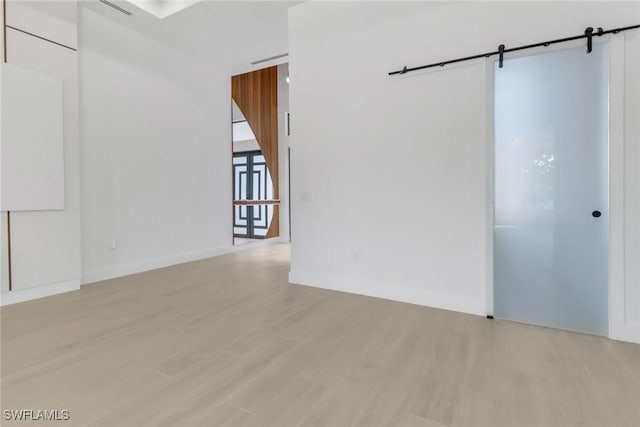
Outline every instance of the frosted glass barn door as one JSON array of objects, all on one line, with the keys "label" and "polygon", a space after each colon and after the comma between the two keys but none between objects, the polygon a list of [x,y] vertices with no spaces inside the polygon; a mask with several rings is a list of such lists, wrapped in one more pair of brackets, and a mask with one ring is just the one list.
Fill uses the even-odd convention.
[{"label": "frosted glass barn door", "polygon": [[494,312],[495,317],[534,324],[603,335],[608,331],[608,50],[606,44],[594,44],[593,53],[587,54],[584,47],[504,60],[504,67],[495,69],[495,145]]}]

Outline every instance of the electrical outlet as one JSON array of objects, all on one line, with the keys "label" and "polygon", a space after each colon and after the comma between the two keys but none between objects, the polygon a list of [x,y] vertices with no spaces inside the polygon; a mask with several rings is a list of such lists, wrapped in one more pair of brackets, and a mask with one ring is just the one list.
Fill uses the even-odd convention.
[{"label": "electrical outlet", "polygon": [[118,244],[117,240],[111,240],[110,243],[110,249],[113,250],[117,249],[117,244]]}]

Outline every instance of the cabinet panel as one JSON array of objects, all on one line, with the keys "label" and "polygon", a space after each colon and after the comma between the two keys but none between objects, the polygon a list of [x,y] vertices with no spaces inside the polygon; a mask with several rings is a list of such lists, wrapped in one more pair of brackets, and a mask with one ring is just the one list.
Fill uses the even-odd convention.
[{"label": "cabinet panel", "polygon": [[78,109],[77,56],[75,51],[42,40],[8,28],[7,35],[8,62],[15,65],[31,68],[61,78],[63,82],[64,121],[63,126],[64,137],[65,195],[65,210],[56,211],[11,212],[11,237],[12,289],[17,290],[79,278],[81,273],[80,258],[79,156],[78,137]]},{"label": "cabinet panel", "polygon": [[2,85],[1,98],[0,179],[0,211],[22,211],[64,209],[63,115],[62,80],[58,77],[10,64],[2,64],[0,71]]}]

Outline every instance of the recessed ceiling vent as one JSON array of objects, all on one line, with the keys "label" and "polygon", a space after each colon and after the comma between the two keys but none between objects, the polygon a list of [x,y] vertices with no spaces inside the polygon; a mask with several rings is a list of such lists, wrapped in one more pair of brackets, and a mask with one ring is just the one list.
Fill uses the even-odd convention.
[{"label": "recessed ceiling vent", "polygon": [[284,53],[275,56],[269,57],[251,62],[251,65],[255,65],[273,60],[281,58],[288,56],[288,53]]}]

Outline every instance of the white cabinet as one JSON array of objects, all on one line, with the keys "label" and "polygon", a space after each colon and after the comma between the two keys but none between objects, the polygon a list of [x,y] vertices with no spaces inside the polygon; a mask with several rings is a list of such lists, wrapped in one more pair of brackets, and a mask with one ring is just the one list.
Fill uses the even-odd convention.
[{"label": "white cabinet", "polygon": [[[64,167],[64,210],[11,212],[11,257],[12,293],[38,287],[53,286],[57,284],[75,282],[78,286],[81,273],[80,254],[79,156],[78,135],[78,100],[77,55],[76,51],[9,28],[7,28],[7,46],[8,62],[13,65],[30,68],[60,78],[63,85],[63,99]],[[8,2],[8,16],[12,9],[11,2]],[[33,292],[28,295],[43,296]]]},{"label": "white cabinet", "polygon": [[0,69],[0,93],[1,111],[0,125],[0,211],[23,211],[64,209],[63,113],[62,78],[11,64],[1,64]]}]

